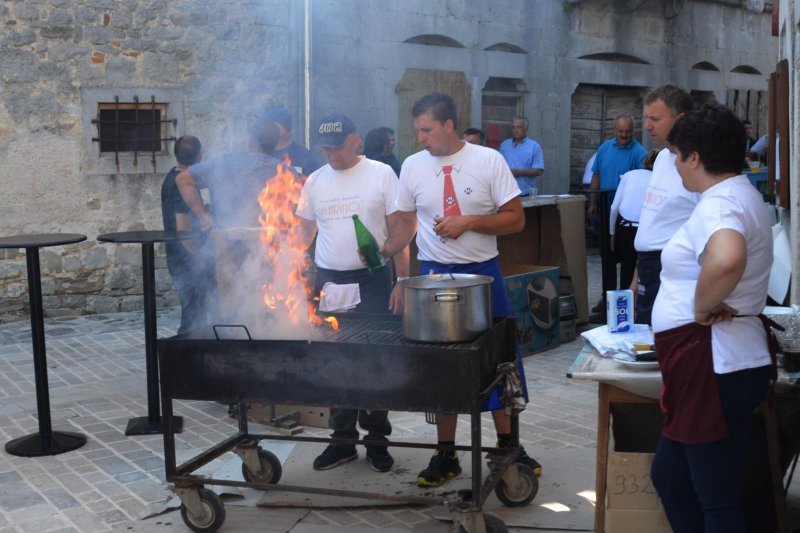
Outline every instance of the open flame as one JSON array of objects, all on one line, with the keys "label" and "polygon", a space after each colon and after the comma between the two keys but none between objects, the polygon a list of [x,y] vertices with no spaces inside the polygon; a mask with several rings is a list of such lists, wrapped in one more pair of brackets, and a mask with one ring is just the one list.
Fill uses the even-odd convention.
[{"label": "open flame", "polygon": [[[262,230],[259,237],[265,257],[272,268],[271,279],[262,286],[263,304],[270,309],[285,313],[292,322],[298,324],[306,319],[312,324],[319,326],[323,321],[316,313],[312,300],[313,288],[308,280],[309,262],[301,232],[300,219],[294,214],[302,189],[302,183],[292,171],[288,158],[284,163],[278,165],[275,176],[267,182],[257,198],[263,214],[258,218]],[[334,329],[338,329],[338,322],[333,316],[324,320]]]}]

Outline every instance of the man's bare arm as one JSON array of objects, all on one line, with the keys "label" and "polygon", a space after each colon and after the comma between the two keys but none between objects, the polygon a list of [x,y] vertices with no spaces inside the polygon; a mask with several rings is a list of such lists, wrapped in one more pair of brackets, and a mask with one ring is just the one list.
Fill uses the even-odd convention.
[{"label": "man's bare arm", "polygon": [[195,214],[200,219],[202,231],[207,231],[214,227],[214,219],[207,210],[204,204],[193,177],[188,169],[184,169],[176,176],[175,180],[182,198],[187,205]]},{"label": "man's bare arm", "polygon": [[383,255],[387,258],[393,257],[407,247],[417,230],[417,218],[416,211],[397,211],[387,216],[387,221],[389,228],[389,237],[380,250]]},{"label": "man's bare arm", "polygon": [[[192,229],[191,224],[192,216],[188,213],[175,213],[176,225],[176,231],[191,231]],[[200,248],[197,241],[193,239],[180,240],[182,246],[193,256],[198,256]]]},{"label": "man's bare arm", "polygon": [[317,232],[317,227],[316,222],[302,218],[303,217],[298,217],[300,221],[300,237],[305,247],[306,248],[310,247],[311,243],[312,243]]}]

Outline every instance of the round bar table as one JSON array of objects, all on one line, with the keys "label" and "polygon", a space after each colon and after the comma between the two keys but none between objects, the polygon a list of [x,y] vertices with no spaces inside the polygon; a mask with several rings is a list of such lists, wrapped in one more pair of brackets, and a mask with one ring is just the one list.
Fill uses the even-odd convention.
[{"label": "round bar table", "polygon": [[6,453],[17,456],[30,457],[54,455],[74,450],[86,444],[86,437],[80,433],[52,431],[47,370],[39,255],[39,248],[77,243],[86,240],[87,236],[79,234],[27,234],[0,238],[0,248],[14,249],[24,248],[26,253],[27,270],[35,381],[39,430],[38,432],[11,440],[5,446]]},{"label": "round bar table", "polygon": [[[97,237],[97,241],[116,243],[136,243],[142,245],[142,258],[144,313],[146,369],[147,381],[148,417],[138,417],[130,419],[125,432],[127,436],[134,435],[163,434],[163,428],[160,413],[156,318],[154,243],[198,238],[195,232],[155,230],[157,231],[133,231],[104,234]],[[176,433],[182,432],[183,417],[173,417],[173,428]]]}]

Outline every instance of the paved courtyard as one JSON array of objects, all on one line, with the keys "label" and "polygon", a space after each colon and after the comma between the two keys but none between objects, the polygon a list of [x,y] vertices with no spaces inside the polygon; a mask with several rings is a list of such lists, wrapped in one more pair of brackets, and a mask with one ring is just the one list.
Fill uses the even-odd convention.
[{"label": "paved courtyard", "polygon": [[[188,531],[177,512],[141,519],[160,510],[173,495],[164,481],[162,439],[160,435],[127,437],[123,434],[129,417],[146,415],[143,319],[140,312],[46,320],[47,357],[53,428],[87,434],[88,443],[77,450],[52,457],[22,458],[0,453],[0,533],[142,531]],[[523,359],[533,402],[520,416],[521,439],[532,456],[566,449],[593,465],[596,427],[596,384],[566,379],[565,373],[583,345],[577,340]],[[0,325],[0,438],[3,442],[36,431],[37,425],[29,322]],[[389,507],[333,508],[304,511],[294,532],[351,531],[370,528],[423,531],[433,518],[429,507]],[[227,407],[211,402],[178,402],[175,413],[184,416],[185,431],[177,436],[180,461],[223,440],[235,430],[236,423],[227,416]],[[280,526],[277,514],[267,509],[228,509],[229,520],[221,531],[280,531],[292,528]],[[393,437],[435,441],[435,427],[426,423],[422,414],[392,413]],[[159,337],[174,335],[179,317],[178,309],[165,309],[158,316]],[[541,483],[557,484],[568,468],[559,470],[545,462]],[[428,451],[423,451],[406,474],[411,480],[427,461]],[[494,433],[490,417],[483,417],[483,435],[486,440]],[[468,423],[459,424],[459,442],[469,442]],[[328,436],[325,429],[305,428],[303,436]],[[590,256],[590,279],[597,279],[597,257]],[[595,302],[599,292],[594,281],[590,287],[590,302]],[[593,475],[586,475],[585,485],[593,488]],[[795,503],[800,492],[793,486],[791,496]],[[250,526],[236,527],[245,520]],[[214,467],[226,464],[221,458]]]}]

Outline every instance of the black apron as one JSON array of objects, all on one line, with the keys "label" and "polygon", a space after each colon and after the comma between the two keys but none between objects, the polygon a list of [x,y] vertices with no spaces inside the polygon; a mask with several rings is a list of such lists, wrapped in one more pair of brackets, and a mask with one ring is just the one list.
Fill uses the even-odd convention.
[{"label": "black apron", "polygon": [[[713,364],[711,337],[711,326],[704,326],[697,323],[690,323],[655,334],[655,345],[664,384],[660,402],[664,417],[662,435],[672,440],[687,444],[695,444],[718,441],[728,437],[729,433],[717,387]],[[770,327],[783,331],[782,327],[763,315],[758,315],[766,331],[769,351],[772,363],[772,381],[777,377],[776,355],[777,351],[777,341]]]}]

